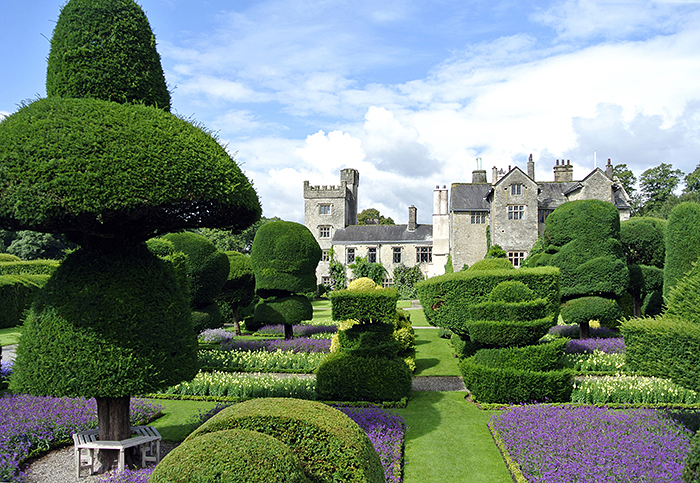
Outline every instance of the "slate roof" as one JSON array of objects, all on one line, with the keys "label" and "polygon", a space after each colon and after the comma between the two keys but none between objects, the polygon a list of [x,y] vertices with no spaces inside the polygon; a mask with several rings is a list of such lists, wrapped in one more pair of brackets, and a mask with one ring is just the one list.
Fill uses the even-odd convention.
[{"label": "slate roof", "polygon": [[332,240],[332,244],[366,244],[389,243],[432,242],[433,225],[419,224],[415,231],[408,231],[408,225],[403,225],[352,225],[345,228],[336,230]]},{"label": "slate roof", "polygon": [[572,181],[570,182],[539,182],[538,185],[539,189],[538,200],[539,207],[542,209],[555,208],[567,201],[565,194],[566,195],[583,186],[579,181]]},{"label": "slate roof", "polygon": [[451,187],[450,209],[453,211],[490,211],[490,205],[486,199],[493,187],[489,184],[453,183]]}]

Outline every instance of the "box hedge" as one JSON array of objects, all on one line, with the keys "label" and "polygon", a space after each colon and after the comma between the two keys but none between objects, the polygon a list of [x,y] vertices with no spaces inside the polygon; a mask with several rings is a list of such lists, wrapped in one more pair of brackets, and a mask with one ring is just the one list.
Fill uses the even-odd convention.
[{"label": "box hedge", "polygon": [[522,346],[534,344],[548,332],[548,330],[556,324],[552,317],[545,317],[547,318],[530,321],[466,321],[460,329],[453,329],[457,333],[466,333],[472,342],[491,347],[499,347]]},{"label": "box hedge", "polygon": [[[514,280],[522,282],[539,298],[546,299],[548,312],[554,320],[558,314],[560,301],[559,290],[559,269],[555,267],[539,267],[535,268],[521,268],[517,270],[505,270],[465,271],[433,277],[417,284],[416,289],[428,322],[432,325],[458,331],[464,326],[465,314],[469,314],[470,306],[488,301],[489,296],[496,286],[502,282]],[[466,335],[462,329],[462,334]]]},{"label": "box hedge", "polygon": [[332,316],[333,320],[342,320],[353,319],[358,321],[362,324],[375,323],[392,323],[396,315],[396,305],[398,298],[398,293],[396,289],[390,288],[383,288],[385,289],[341,290],[332,292],[330,296],[332,307]]},{"label": "box hedge", "polygon": [[49,280],[49,275],[0,275],[0,328],[6,328],[18,326],[22,323],[24,311],[28,309],[40,288]]},{"label": "box hedge", "polygon": [[564,349],[568,341],[567,339],[563,338],[546,343],[526,346],[524,347],[513,347],[493,349],[482,349],[477,351],[472,358],[474,363],[493,368],[507,368],[528,371],[549,371],[561,369],[560,361],[564,353]]},{"label": "box hedge", "polygon": [[255,307],[254,317],[256,324],[263,325],[267,325],[296,324],[304,320],[311,320],[313,317],[313,307],[307,297],[294,295],[286,297],[266,299],[259,302]]},{"label": "box hedge", "polygon": [[234,482],[259,483],[281,482],[296,483],[310,483],[309,479],[305,476],[299,459],[286,444],[269,435],[245,429],[231,429],[208,433],[180,445],[167,454],[154,470],[148,481],[152,483],[211,483]]},{"label": "box hedge", "polygon": [[359,401],[363,400],[376,402],[391,401],[397,401],[409,395],[412,387],[412,373],[406,362],[399,358],[360,357],[341,352],[336,352],[328,355],[316,371],[317,394],[319,399],[333,401]]},{"label": "box hedge", "polygon": [[299,457],[305,475],[314,483],[332,483],[340,481],[347,483],[385,483],[384,472],[380,459],[365,432],[353,421],[340,411],[318,402],[284,398],[260,398],[237,404],[225,409],[206,422],[188,436],[183,444],[188,444],[206,434],[232,429],[246,429],[266,434],[275,438],[285,444]]},{"label": "box hedge", "polygon": [[61,263],[57,260],[31,260],[29,261],[9,261],[0,263],[0,275],[52,275]]},{"label": "box hedge", "polygon": [[601,325],[612,328],[617,328],[619,325],[619,319],[622,315],[622,309],[616,300],[602,297],[593,296],[591,297],[581,297],[567,301],[561,307],[561,314],[562,318],[566,324],[585,324],[592,320],[598,320]]},{"label": "box hedge", "polygon": [[465,385],[476,401],[484,403],[506,403],[511,404],[537,402],[569,402],[573,388],[573,373],[568,370],[541,372],[504,368],[493,368],[475,362],[474,356],[460,361],[460,367]]},{"label": "box hedge", "polygon": [[664,271],[664,281],[663,294],[665,298],[671,290],[692,268],[693,264],[700,259],[700,204],[692,202],[683,202],[674,207],[670,214],[667,222]]},{"label": "box hedge", "polygon": [[682,386],[700,392],[700,380],[698,373],[700,366],[700,326],[697,322],[665,315],[657,318],[640,318],[624,320],[621,325],[620,330],[626,346],[626,366],[632,371],[648,374],[668,379]]},{"label": "box hedge", "polygon": [[663,270],[665,255],[665,234],[667,221],[662,219],[647,217],[633,217],[620,223],[620,240],[624,249],[628,265],[642,265],[653,266]]}]

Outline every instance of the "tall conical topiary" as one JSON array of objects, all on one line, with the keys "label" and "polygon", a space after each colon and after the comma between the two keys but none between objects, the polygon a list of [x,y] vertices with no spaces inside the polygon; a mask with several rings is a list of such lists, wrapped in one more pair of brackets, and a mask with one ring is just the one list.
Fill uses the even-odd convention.
[{"label": "tall conical topiary", "polygon": [[[129,396],[156,390],[196,375],[196,339],[187,302],[170,266],[151,254],[143,243],[151,237],[186,228],[203,227],[244,229],[259,219],[261,210],[257,194],[234,160],[209,132],[166,112],[169,102],[152,32],[142,11],[132,0],[69,0],[61,12],[52,44],[47,80],[48,97],[24,106],[0,122],[0,228],[65,234],[82,247],[67,258],[29,312],[25,334],[17,350],[15,390],[38,394],[96,397],[101,440],[129,439]],[[102,469],[109,469],[109,461],[101,456]]]},{"label": "tall conical topiary", "polygon": [[170,111],[170,95],[167,89],[154,36],[143,10],[132,0],[71,0],[63,7],[52,36],[47,72],[46,87],[48,97],[94,98],[122,103],[141,103]]}]

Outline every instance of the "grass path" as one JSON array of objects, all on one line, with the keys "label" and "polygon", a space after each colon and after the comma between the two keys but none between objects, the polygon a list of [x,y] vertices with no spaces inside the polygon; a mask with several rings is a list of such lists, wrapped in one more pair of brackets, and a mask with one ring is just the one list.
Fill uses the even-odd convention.
[{"label": "grass path", "polygon": [[[487,421],[493,412],[478,410],[476,406],[464,400],[465,392],[439,392],[413,391],[407,408],[396,411],[404,417],[409,428],[406,435],[404,483],[511,483],[511,477],[487,427]],[[460,376],[457,361],[453,356],[448,341],[438,337],[436,329],[416,329],[416,376]]]}]

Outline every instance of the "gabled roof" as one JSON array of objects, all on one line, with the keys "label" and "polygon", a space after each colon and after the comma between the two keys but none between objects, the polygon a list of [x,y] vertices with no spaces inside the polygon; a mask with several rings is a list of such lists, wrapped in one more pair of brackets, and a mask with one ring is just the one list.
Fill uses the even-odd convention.
[{"label": "gabled roof", "polygon": [[431,225],[419,224],[414,231],[408,231],[408,225],[352,225],[336,231],[332,240],[332,244],[366,244],[389,243],[432,242],[433,226]]},{"label": "gabled roof", "polygon": [[508,180],[516,171],[520,173],[534,185],[538,184],[530,177],[530,176],[521,169],[519,167],[515,166],[498,180],[493,186],[496,187],[502,183],[506,183]]},{"label": "gabled roof", "polygon": [[573,181],[569,182],[538,182],[539,191],[538,196],[539,207],[543,209],[554,208],[562,204],[567,201],[566,195],[582,187],[581,183],[578,181]]},{"label": "gabled roof", "polygon": [[486,199],[492,188],[491,184],[485,183],[476,184],[470,183],[453,183],[451,186],[451,192],[450,207],[451,211],[489,211],[490,205]]}]

